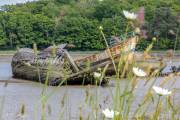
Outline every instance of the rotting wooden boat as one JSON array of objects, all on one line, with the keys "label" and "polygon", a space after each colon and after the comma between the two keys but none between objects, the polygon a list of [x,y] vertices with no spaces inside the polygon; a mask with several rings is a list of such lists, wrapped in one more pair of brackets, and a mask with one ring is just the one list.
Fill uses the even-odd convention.
[{"label": "rotting wooden boat", "polygon": [[[134,56],[134,52],[136,45],[138,41],[138,36],[132,34],[125,38],[125,39],[114,37],[110,38],[111,43],[108,49],[105,50],[97,54],[94,54],[87,57],[76,60],[73,59],[66,49],[66,44],[62,44],[55,47],[51,46],[42,51],[37,54],[32,50],[34,49],[24,48],[21,49],[13,56],[12,61],[12,68],[13,76],[16,78],[20,78],[29,80],[38,81],[42,83],[47,83],[48,85],[69,84],[95,84],[96,82],[99,84],[104,84],[108,82],[108,81],[104,76],[101,80],[97,82],[97,79],[93,77],[93,72],[97,71],[98,68],[103,68],[107,65],[109,66],[107,70],[107,73],[114,74],[114,71],[111,56],[115,62],[115,64],[117,64],[122,55],[128,53],[133,53],[133,57]],[[152,68],[154,68],[159,67],[160,63],[156,61],[157,65],[153,64],[156,66]]]}]

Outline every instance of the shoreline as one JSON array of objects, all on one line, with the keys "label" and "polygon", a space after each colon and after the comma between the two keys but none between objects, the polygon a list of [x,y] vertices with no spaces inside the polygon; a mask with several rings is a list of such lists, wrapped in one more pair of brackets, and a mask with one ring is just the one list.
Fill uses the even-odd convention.
[{"label": "shoreline", "polygon": [[[166,60],[172,60],[179,61],[180,63],[180,54],[178,53],[175,54],[171,57],[167,57],[167,56],[166,52],[152,52],[149,54],[153,57],[160,58],[162,58]],[[89,53],[84,52],[80,51],[82,52],[73,52],[71,51],[69,52],[70,54],[73,58],[73,59],[77,59],[81,58],[94,54],[98,53],[96,52],[91,52],[93,53],[87,52]],[[0,52],[0,62],[11,62],[12,58],[14,54],[1,54]],[[135,52],[138,54],[142,54],[142,52]]]}]

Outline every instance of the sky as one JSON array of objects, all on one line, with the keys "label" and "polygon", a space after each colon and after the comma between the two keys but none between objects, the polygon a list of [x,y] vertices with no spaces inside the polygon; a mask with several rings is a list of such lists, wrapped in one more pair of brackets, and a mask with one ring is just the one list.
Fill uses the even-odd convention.
[{"label": "sky", "polygon": [[15,4],[20,3],[24,3],[28,1],[36,1],[34,0],[0,0],[0,6],[7,5]]}]

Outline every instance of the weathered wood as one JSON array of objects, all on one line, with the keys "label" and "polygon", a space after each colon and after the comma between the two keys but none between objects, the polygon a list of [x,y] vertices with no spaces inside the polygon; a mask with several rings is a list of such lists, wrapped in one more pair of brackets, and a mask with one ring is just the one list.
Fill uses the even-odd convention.
[{"label": "weathered wood", "polygon": [[76,64],[67,51],[68,50],[64,50],[65,56],[66,56],[68,61],[69,61],[72,66],[74,71],[76,72],[80,71],[79,70]]},{"label": "weathered wood", "polygon": [[[134,37],[126,39],[128,40],[122,41],[120,43],[116,44],[113,46],[109,48],[111,53],[113,57],[115,57],[121,54],[121,52],[128,52],[134,50],[136,45],[138,41],[138,39],[136,36]],[[111,58],[110,57],[108,50],[109,49],[104,50],[103,52],[96,54],[83,58],[76,60],[75,63],[79,66],[80,66],[85,63],[89,61],[94,62],[100,61],[107,58]]]},{"label": "weathered wood", "polygon": [[93,72],[97,70],[99,68],[105,67],[107,64],[111,64],[113,63],[109,60],[108,60],[104,62],[96,65],[89,68],[87,68],[79,72],[73,74],[68,77],[71,78],[72,78],[76,76],[81,75],[88,72]]}]

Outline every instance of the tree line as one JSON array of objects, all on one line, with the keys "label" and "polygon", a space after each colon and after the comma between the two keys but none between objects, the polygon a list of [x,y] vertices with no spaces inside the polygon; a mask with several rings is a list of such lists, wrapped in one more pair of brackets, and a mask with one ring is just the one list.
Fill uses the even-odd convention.
[{"label": "tree line", "polygon": [[37,44],[39,48],[43,48],[55,43],[57,44],[64,43],[74,44],[76,47],[73,49],[86,50],[97,50],[104,49],[105,45],[98,29],[99,26],[103,26],[105,34],[107,38],[114,35],[119,36],[126,32],[126,25],[127,21],[123,14],[122,10],[128,10],[134,12],[138,11],[140,7],[144,6],[145,10],[145,23],[144,28],[147,32],[147,39],[141,40],[138,44],[137,49],[142,50],[146,48],[150,44],[153,37],[157,38],[156,44],[155,42],[153,49],[180,49],[180,37],[177,36],[180,35],[180,4],[179,0],[136,0],[138,1],[132,0],[41,0],[34,2],[29,2],[25,4],[10,5],[6,5],[1,7],[0,16],[0,49],[12,49],[18,47],[32,47],[33,43]]}]

